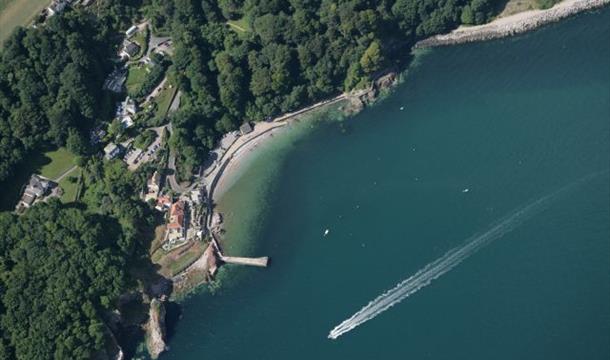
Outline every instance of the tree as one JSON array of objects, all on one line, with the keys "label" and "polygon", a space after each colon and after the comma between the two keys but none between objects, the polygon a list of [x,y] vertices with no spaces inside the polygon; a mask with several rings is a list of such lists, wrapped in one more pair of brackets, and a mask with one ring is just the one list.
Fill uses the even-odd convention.
[{"label": "tree", "polygon": [[362,56],[360,60],[360,64],[365,73],[372,73],[380,68],[381,64],[383,60],[379,43],[377,41],[373,41],[368,47]]},{"label": "tree", "polygon": [[[243,2],[234,0],[209,1],[193,2],[185,0],[177,3],[173,13],[169,12],[163,23],[172,24],[174,52],[170,76],[180,88],[182,96],[181,114],[174,114],[171,147],[179,156],[178,165],[186,168],[201,161],[217,143],[223,132],[236,127],[244,120],[255,121],[300,107],[347,90],[365,86],[372,75],[388,64],[399,63],[404,57],[404,50],[421,38],[443,32],[459,25],[464,5],[468,4],[477,22],[476,8],[487,18],[492,0],[341,0],[247,0]],[[248,32],[240,31],[227,25],[225,19],[239,19],[248,22]]]},{"label": "tree", "polygon": [[157,134],[154,130],[148,129],[147,129],[137,136],[134,141],[134,146],[140,149],[145,149],[153,143],[157,136]]},{"label": "tree", "polygon": [[0,343],[0,353],[13,353],[15,359],[48,359],[55,358],[88,359],[104,345],[104,328],[101,313],[109,308],[125,288],[127,279],[124,271],[125,257],[115,250],[114,243],[121,236],[117,226],[104,226],[104,220],[74,208],[65,208],[58,200],[54,199],[46,203],[36,205],[19,217],[8,213],[0,214],[0,223],[5,224],[1,244],[10,246],[0,246],[0,288],[4,289],[0,295],[1,302]]},{"label": "tree", "polygon": [[68,135],[66,141],[66,146],[70,152],[76,155],[81,156],[88,154],[88,143],[80,132],[73,128],[68,129]]},{"label": "tree", "polygon": [[468,4],[464,6],[464,7],[461,14],[461,22],[468,25],[471,25],[475,23],[475,20],[474,15],[471,8],[469,4]]},{"label": "tree", "polygon": [[224,17],[228,19],[237,19],[241,14],[241,8],[242,2],[237,0],[218,0],[218,5],[221,10]]},{"label": "tree", "polygon": [[[101,112],[102,86],[104,78],[113,66],[112,61],[114,39],[108,29],[108,24],[84,11],[67,11],[47,20],[44,27],[18,29],[5,42],[0,55],[0,143],[3,148],[0,157],[0,183],[10,175],[14,168],[27,155],[51,146],[65,146],[70,136],[70,146],[76,153],[84,150],[77,135],[84,139]],[[101,2],[103,8],[109,2]],[[124,3],[120,0],[112,3]]]}]

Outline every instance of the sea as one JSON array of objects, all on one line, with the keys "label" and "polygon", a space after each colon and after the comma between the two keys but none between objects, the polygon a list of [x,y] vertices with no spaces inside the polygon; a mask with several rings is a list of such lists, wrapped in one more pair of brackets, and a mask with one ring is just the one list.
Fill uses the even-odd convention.
[{"label": "sea", "polygon": [[[179,321],[169,321],[169,351],[160,358],[182,360],[207,359],[517,359],[610,359],[610,75],[610,7],[556,23],[519,37],[419,51],[394,91],[356,116],[345,118],[337,107],[296,123],[248,153],[247,165],[234,178],[218,205],[226,220],[225,253],[236,256],[270,256],[268,269],[224,265],[213,287],[205,286],[182,301]],[[364,309],[364,321],[335,339],[328,339],[329,332],[370,303],[377,304],[380,296],[406,280],[417,290],[393,299],[392,306],[382,311]],[[462,257],[432,274],[428,270],[459,250]],[[484,237],[485,243],[473,250],[468,244]],[[491,234],[499,223],[504,231]]]}]

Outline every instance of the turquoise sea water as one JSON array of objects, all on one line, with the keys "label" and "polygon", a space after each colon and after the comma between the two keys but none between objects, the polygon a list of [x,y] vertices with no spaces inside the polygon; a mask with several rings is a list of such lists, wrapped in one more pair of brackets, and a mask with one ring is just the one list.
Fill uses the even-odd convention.
[{"label": "turquoise sea water", "polygon": [[[162,359],[375,359],[383,357],[409,359],[610,359],[610,180],[607,172],[610,156],[610,9],[561,22],[521,37],[491,42],[435,49],[419,57],[404,82],[391,96],[350,120],[300,124],[259,151],[252,163],[221,201],[228,222],[227,251],[235,255],[269,255],[273,261],[268,269],[223,268],[223,288],[214,295],[201,292],[184,301],[183,317],[171,333],[170,350]],[[326,339],[329,331],[377,296],[512,211],[590,174],[598,174],[556,198],[543,210],[404,301],[334,341]]]}]

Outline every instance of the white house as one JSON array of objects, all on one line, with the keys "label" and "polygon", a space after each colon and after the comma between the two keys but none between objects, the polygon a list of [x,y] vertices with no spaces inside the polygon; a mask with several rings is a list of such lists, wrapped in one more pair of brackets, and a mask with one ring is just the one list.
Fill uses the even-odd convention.
[{"label": "white house", "polygon": [[127,116],[122,117],[120,121],[121,121],[122,126],[125,128],[129,128],[133,126],[134,124],[134,122],[131,116],[127,115]]},{"label": "white house", "polygon": [[58,13],[59,13],[63,12],[68,4],[68,0],[53,0],[51,4],[47,9],[48,18],[49,17],[50,17]]},{"label": "white house", "polygon": [[136,25],[132,25],[125,33],[127,38],[131,37],[132,36],[138,31],[138,27]]}]

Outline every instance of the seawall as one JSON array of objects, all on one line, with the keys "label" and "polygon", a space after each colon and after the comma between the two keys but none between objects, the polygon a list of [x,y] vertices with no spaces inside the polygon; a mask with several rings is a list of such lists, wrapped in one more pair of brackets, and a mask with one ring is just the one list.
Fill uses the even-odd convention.
[{"label": "seawall", "polygon": [[465,43],[489,40],[506,37],[523,33],[533,30],[547,24],[552,23],[585,11],[604,7],[610,4],[610,0],[565,0],[546,10],[532,10],[497,19],[489,23],[476,26],[463,26],[447,34],[438,35],[422,40],[415,44],[414,48],[422,48],[451,45]]}]

